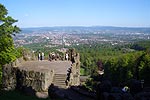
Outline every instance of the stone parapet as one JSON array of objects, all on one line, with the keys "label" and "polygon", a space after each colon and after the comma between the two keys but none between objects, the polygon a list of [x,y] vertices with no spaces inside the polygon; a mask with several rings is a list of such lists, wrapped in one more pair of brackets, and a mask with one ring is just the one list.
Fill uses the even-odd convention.
[{"label": "stone parapet", "polygon": [[17,87],[21,88],[24,87],[32,87],[32,89],[39,92],[48,91],[48,89],[52,82],[54,74],[54,70],[40,71],[37,72],[32,70],[18,69],[17,74],[17,80],[18,78],[17,83]]},{"label": "stone parapet", "polygon": [[5,90],[13,90],[17,88],[20,89],[22,89],[26,87],[29,87],[36,91],[40,92],[43,91],[48,91],[48,89],[51,84],[53,80],[54,74],[54,70],[48,69],[39,70],[37,69],[33,70],[35,69],[28,69],[26,66],[22,67],[18,67],[21,62],[23,62],[22,58],[21,58],[19,59],[18,59],[14,62],[7,64],[4,65],[2,69],[3,70],[2,79],[2,88]]}]

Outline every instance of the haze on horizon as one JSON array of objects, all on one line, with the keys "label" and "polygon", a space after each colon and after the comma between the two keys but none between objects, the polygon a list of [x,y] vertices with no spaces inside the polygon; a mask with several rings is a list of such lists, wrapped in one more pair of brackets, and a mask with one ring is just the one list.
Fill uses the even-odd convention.
[{"label": "haze on horizon", "polygon": [[0,3],[4,5],[7,8],[9,15],[16,19],[18,19],[17,25],[20,27],[42,27],[63,26],[108,26],[129,27],[150,27],[150,0],[0,0]]}]

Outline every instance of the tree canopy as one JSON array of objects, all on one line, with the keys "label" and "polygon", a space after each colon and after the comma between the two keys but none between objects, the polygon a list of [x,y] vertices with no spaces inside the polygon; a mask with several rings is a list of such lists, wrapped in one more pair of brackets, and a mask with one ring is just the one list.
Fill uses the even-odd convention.
[{"label": "tree canopy", "polygon": [[16,59],[14,45],[12,35],[15,35],[15,33],[19,33],[20,31],[20,29],[15,25],[13,24],[18,21],[14,19],[10,16],[8,16],[8,12],[6,8],[1,4],[0,5],[0,65],[2,65],[10,62]]}]

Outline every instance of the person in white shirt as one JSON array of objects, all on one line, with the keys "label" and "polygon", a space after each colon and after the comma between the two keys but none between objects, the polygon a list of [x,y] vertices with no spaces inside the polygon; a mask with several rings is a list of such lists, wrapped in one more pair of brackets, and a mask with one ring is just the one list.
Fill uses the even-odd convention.
[{"label": "person in white shirt", "polygon": [[42,55],[42,59],[40,60],[44,60],[44,53],[42,51],[41,57]]},{"label": "person in white shirt", "polygon": [[68,53],[66,53],[66,59],[68,62]]}]

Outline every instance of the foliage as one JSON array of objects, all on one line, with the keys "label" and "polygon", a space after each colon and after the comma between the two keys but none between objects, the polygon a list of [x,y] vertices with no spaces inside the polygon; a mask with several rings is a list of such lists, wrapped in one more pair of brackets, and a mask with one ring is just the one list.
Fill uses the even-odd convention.
[{"label": "foliage", "polygon": [[1,89],[2,80],[1,82],[2,78],[2,66],[0,64],[0,87]]},{"label": "foliage", "polygon": [[112,58],[109,60],[104,64],[105,72],[105,77],[112,81],[114,85],[116,85],[120,83],[124,83],[131,79],[135,78],[136,79],[140,80],[144,79],[146,84],[149,84],[150,81],[148,77],[150,77],[149,73],[150,69],[150,54],[145,52],[133,52],[135,53],[131,53],[120,56],[121,57]]},{"label": "foliage", "polygon": [[58,53],[58,54],[62,56],[63,54],[63,53],[58,51],[57,49],[58,49],[62,47],[45,47],[45,43],[34,43],[32,44],[28,44],[23,46],[24,48],[29,49],[35,51],[35,53],[37,56],[39,52],[44,52],[45,58],[48,58],[49,53],[52,52]]},{"label": "foliage", "polygon": [[148,41],[139,41],[133,44],[131,47],[132,48],[136,50],[146,50],[150,49],[150,41],[146,40]]},{"label": "foliage", "polygon": [[[110,45],[111,44],[91,44],[90,46],[88,45],[84,45],[74,46],[75,49],[78,50],[78,51],[80,54],[81,67],[84,69],[84,75],[91,75],[96,74],[97,70],[100,70],[102,66],[103,63],[113,56],[117,56],[122,54],[122,52],[119,47]],[[100,67],[100,63],[98,64],[99,63],[97,62],[101,62],[101,66]]]},{"label": "foliage", "polygon": [[100,82],[105,79],[107,79],[111,81],[113,85],[118,86],[120,84],[128,84],[129,80],[134,79],[140,80],[144,80],[145,83],[144,84],[145,86],[149,86],[150,82],[150,73],[149,75],[150,69],[150,53],[148,52],[140,51],[136,51],[134,52],[128,53],[112,57],[111,58],[106,60],[104,64],[103,62],[104,72],[104,76],[99,75],[95,73],[96,74],[92,74],[91,79],[87,80],[85,84],[85,87],[91,90],[95,90],[95,85],[99,82]]},{"label": "foliage", "polygon": [[15,52],[17,58],[19,58],[23,56],[24,49],[25,51],[26,49],[22,47],[17,47],[19,48],[16,48],[14,52]]},{"label": "foliage", "polygon": [[13,40],[12,35],[16,35],[13,33],[17,33],[21,30],[15,25],[15,27],[13,24],[18,21],[9,16],[7,16],[8,13],[6,8],[1,4],[0,5],[0,83],[1,85],[2,71],[2,65],[3,65],[10,62],[14,61],[16,58],[17,57],[19,56],[19,52],[18,54],[16,49],[15,51]]},{"label": "foliage", "polygon": [[80,75],[85,75],[85,71],[84,68],[80,68]]},{"label": "foliage", "polygon": [[91,78],[90,78],[86,80],[85,84],[82,85],[86,88],[84,89],[87,89],[88,91],[92,91],[96,90],[97,82],[95,81]]},{"label": "foliage", "polygon": [[[150,69],[150,53],[149,51],[145,49],[147,51],[137,51],[133,50],[132,45],[130,50],[129,46],[130,48],[130,45],[128,45],[112,46],[108,44],[102,45],[104,44],[94,44],[92,45],[83,45],[75,46],[75,47],[80,53],[81,69],[82,75],[83,73],[83,68],[84,70],[84,75],[91,75],[91,79],[86,82],[85,85],[87,88],[94,89],[94,85],[102,79],[97,75],[97,70],[104,68],[104,77],[105,79],[109,79],[113,84],[114,85],[118,85],[121,83],[125,83],[129,80],[134,78],[135,79],[141,80],[144,79],[145,81],[145,85],[150,83],[149,83],[150,81],[148,77],[150,77],[149,73]],[[145,44],[149,45],[146,43],[145,43]]]},{"label": "foliage", "polygon": [[138,67],[139,69],[139,78],[140,80],[144,80],[145,81],[145,85],[149,85],[150,83],[150,73],[149,75],[150,69],[150,53],[144,53],[140,58]]},{"label": "foliage", "polygon": [[18,27],[13,25],[16,21],[17,23],[17,20],[15,20],[11,17],[6,15],[8,14],[8,13],[6,8],[1,4],[0,5],[0,24],[1,22],[0,27],[0,65],[2,65],[10,62],[15,60],[16,58],[14,51],[15,48],[14,47],[12,36],[13,35],[15,34],[13,33],[17,33],[21,30]]}]

